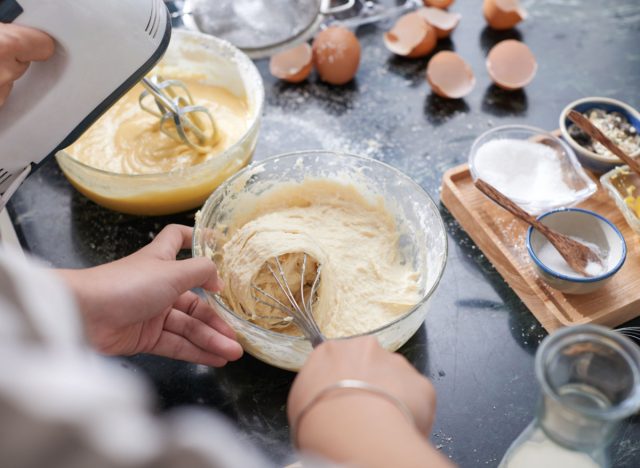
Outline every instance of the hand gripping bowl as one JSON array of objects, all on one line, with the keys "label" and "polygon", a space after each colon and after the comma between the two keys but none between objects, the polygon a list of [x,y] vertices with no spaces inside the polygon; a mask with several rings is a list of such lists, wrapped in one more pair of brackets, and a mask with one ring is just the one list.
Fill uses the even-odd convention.
[{"label": "hand gripping bowl", "polygon": [[[397,350],[415,333],[424,321],[430,301],[443,273],[447,257],[447,237],[443,222],[435,203],[422,188],[401,172],[383,163],[365,157],[322,151],[309,151],[281,155],[247,167],[219,187],[210,197],[196,218],[193,242],[193,255],[212,257],[220,248],[216,241],[243,201],[250,200],[283,183],[298,182],[308,179],[329,179],[336,182],[355,185],[368,198],[384,197],[386,207],[396,218],[400,233],[399,246],[404,257],[420,275],[418,280],[421,299],[408,312],[389,323],[367,333],[376,336],[382,346],[389,350]],[[288,335],[267,330],[249,321],[232,311],[217,294],[206,292],[208,301],[235,330],[245,350],[266,363],[288,370],[299,370],[312,348],[309,341],[302,337]]]},{"label": "hand gripping bowl", "polygon": [[105,171],[80,162],[63,149],[56,154],[57,161],[66,177],[76,189],[93,201],[107,208],[126,213],[144,215],[165,215],[199,207],[218,185],[249,163],[253,154],[258,134],[264,97],[264,87],[259,73],[252,61],[242,52],[227,42],[209,35],[181,30],[174,30],[170,44],[159,66],[196,74],[201,82],[226,89],[236,96],[245,96],[249,109],[249,120],[245,131],[241,138],[224,151],[209,160],[193,166],[174,171],[143,174],[128,174]]}]

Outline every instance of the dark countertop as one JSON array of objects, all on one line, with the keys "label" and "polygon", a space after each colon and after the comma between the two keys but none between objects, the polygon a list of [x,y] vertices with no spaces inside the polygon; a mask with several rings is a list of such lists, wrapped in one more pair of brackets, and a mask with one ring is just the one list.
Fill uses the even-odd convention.
[{"label": "dark countertop", "polygon": [[[552,130],[557,126],[559,112],[570,101],[588,95],[616,97],[639,109],[640,57],[640,3],[636,0],[524,1],[532,16],[515,30],[499,33],[486,29],[479,1],[459,1],[451,8],[464,16],[452,39],[440,42],[439,49],[456,50],[472,65],[477,78],[476,88],[465,100],[447,101],[432,94],[423,77],[428,59],[407,60],[394,57],[382,46],[382,30],[371,26],[359,30],[364,55],[356,81],[337,89],[313,79],[301,85],[281,84],[268,75],[266,60],[256,63],[264,76],[267,100],[256,159],[293,150],[321,148],[347,151],[381,159],[408,173],[437,200],[443,171],[465,161],[472,139],[490,127],[510,123],[524,123]],[[446,210],[440,206],[449,235],[450,258],[424,326],[400,351],[435,384],[438,394],[438,410],[432,438],[437,447],[463,467],[496,466],[510,443],[534,416],[538,391],[533,369],[534,354],[545,331]],[[84,267],[116,259],[137,250],[170,221],[193,225],[193,212],[169,217],[141,218],[109,212],[84,198],[69,185],[51,159],[21,187],[9,207],[24,247],[56,267]],[[130,358],[124,364],[153,380],[161,410],[189,403],[219,410],[235,422],[247,439],[257,444],[277,463],[293,461],[284,409],[293,374],[267,366],[249,356],[220,370],[143,355]],[[523,91],[508,93],[490,85],[483,59],[491,46],[506,37],[525,41],[540,61],[537,78]],[[626,422],[611,448],[615,467],[640,466],[640,416]]]}]

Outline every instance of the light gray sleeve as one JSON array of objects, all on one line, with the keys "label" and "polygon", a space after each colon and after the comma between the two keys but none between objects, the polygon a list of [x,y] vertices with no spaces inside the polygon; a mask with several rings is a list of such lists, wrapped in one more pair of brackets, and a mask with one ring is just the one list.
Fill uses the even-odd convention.
[{"label": "light gray sleeve", "polygon": [[3,467],[92,468],[110,467],[135,468],[257,467],[270,466],[269,462],[252,447],[242,443],[231,425],[220,416],[201,408],[176,410],[162,417],[154,416],[150,410],[151,393],[145,382],[136,375],[94,354],[83,342],[82,327],[72,299],[59,279],[44,268],[36,267],[18,254],[0,249],[0,462]]}]

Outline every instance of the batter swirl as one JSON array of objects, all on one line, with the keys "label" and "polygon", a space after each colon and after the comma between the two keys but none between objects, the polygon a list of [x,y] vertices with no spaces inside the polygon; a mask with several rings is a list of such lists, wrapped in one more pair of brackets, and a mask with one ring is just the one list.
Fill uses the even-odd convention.
[{"label": "batter swirl", "polygon": [[[283,255],[283,267],[291,285],[299,282],[301,253],[305,252],[322,266],[321,279],[314,311],[315,320],[326,337],[333,338],[365,333],[384,325],[408,312],[420,299],[418,283],[419,275],[404,259],[398,245],[399,234],[396,221],[381,200],[369,201],[353,186],[325,180],[307,180],[299,184],[286,184],[272,190],[258,198],[254,207],[228,227],[227,235],[216,258],[221,276],[226,286],[221,296],[233,310],[265,328],[275,328],[287,334],[300,334],[294,325],[283,327],[282,318],[285,314],[276,309],[270,310],[256,303],[251,284],[256,284],[275,296],[281,295],[279,288],[270,274],[265,272],[265,263],[274,257]],[[307,272],[307,287],[315,275],[316,263],[312,262]]]}]

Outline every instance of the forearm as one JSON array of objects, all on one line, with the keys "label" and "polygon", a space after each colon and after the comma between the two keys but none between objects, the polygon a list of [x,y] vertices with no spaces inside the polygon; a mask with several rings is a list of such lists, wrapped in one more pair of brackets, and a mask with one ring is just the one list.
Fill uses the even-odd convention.
[{"label": "forearm", "polygon": [[119,342],[117,335],[109,332],[112,328],[108,321],[120,312],[110,306],[108,297],[118,293],[114,291],[114,287],[100,280],[99,276],[95,272],[95,268],[75,270],[67,269],[55,270],[56,274],[63,280],[72,293],[81,319],[85,337],[93,348],[106,354],[114,354],[109,350],[114,344]]},{"label": "forearm", "polygon": [[94,280],[92,269],[81,269],[77,270],[69,269],[58,269],[54,271],[65,283],[71,291],[82,314],[85,315],[93,310],[99,316],[98,310],[103,302],[100,298],[103,293],[101,289],[105,286],[100,282]]},{"label": "forearm", "polygon": [[358,392],[349,391],[331,396],[317,403],[303,418],[297,431],[299,448],[305,451],[319,454],[324,457],[337,462],[375,468],[391,466],[401,468],[418,467],[443,468],[452,466],[405,417],[393,404],[374,395],[369,395]]}]

